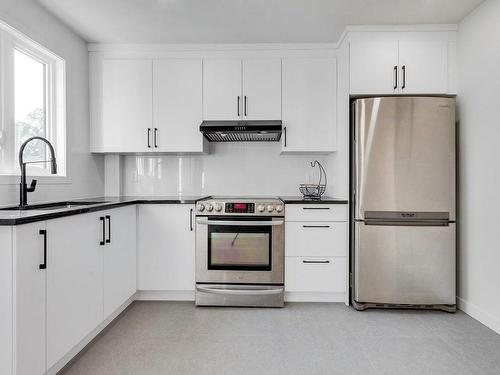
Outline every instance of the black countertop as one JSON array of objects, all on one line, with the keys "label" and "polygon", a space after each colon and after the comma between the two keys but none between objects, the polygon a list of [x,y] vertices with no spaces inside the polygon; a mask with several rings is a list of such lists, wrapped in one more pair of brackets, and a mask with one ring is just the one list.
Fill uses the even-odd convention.
[{"label": "black countertop", "polygon": [[[207,196],[156,196],[152,197],[146,196],[137,196],[129,197],[125,196],[123,197],[102,197],[79,199],[70,199],[64,200],[70,202],[97,202],[99,203],[89,205],[57,208],[42,208],[34,210],[20,210],[13,206],[1,207],[0,212],[0,225],[5,226],[16,225],[58,218],[68,216],[110,209],[122,206],[138,204],[194,204],[198,200],[205,198]],[[13,208],[7,210],[9,207]]]},{"label": "black countertop", "polygon": [[279,198],[286,204],[348,204],[348,201],[344,199],[340,199],[327,196],[322,196],[320,200],[306,199],[302,196],[280,196]]}]

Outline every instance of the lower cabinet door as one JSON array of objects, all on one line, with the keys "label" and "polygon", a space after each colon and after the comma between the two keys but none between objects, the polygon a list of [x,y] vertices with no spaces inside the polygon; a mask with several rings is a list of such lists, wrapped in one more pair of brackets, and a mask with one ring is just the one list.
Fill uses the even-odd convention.
[{"label": "lower cabinet door", "polygon": [[152,204],[142,204],[138,208],[138,289],[149,291],[194,291],[195,283],[194,275],[195,269],[195,240],[193,218],[194,205],[184,204],[168,204],[164,205]]},{"label": "lower cabinet door", "polygon": [[290,292],[346,292],[346,257],[285,257],[285,291]]},{"label": "lower cabinet door", "polygon": [[102,248],[103,256],[103,288],[104,318],[106,318],[118,308],[135,293],[136,289],[136,205],[114,209],[108,212],[104,215],[105,219],[105,244]]},{"label": "lower cabinet door", "polygon": [[46,276],[47,270],[39,267],[44,264],[44,238],[40,231],[45,229],[45,222],[36,222],[36,223],[20,225],[14,228],[14,262],[15,266],[14,273],[14,344],[14,362],[13,375],[40,375],[45,373],[46,367],[46,335],[45,331],[46,311],[45,297],[46,289]]},{"label": "lower cabinet door", "polygon": [[102,224],[99,213],[95,213],[78,215],[47,221],[48,251],[47,278],[47,368],[51,367],[67,354],[72,348],[101,323],[103,319],[102,274],[102,248],[99,244],[102,237]]}]

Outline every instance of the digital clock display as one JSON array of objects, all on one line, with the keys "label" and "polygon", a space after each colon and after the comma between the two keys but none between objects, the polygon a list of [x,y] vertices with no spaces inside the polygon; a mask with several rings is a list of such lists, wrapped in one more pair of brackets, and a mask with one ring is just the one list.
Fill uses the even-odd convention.
[{"label": "digital clock display", "polygon": [[236,202],[234,203],[226,203],[225,206],[225,212],[228,213],[254,213],[255,211],[254,203],[240,203]]}]

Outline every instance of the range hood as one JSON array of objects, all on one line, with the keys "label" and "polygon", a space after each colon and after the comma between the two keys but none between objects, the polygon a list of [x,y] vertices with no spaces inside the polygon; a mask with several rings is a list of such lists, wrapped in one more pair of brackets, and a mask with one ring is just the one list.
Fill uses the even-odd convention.
[{"label": "range hood", "polygon": [[282,120],[256,120],[254,121],[203,121],[200,126],[200,130],[203,134],[205,138],[212,142],[276,142],[280,141],[282,130]]}]

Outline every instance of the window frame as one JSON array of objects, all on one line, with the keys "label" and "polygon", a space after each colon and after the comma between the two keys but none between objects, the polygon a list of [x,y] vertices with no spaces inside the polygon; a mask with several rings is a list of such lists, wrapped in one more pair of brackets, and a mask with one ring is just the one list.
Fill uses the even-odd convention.
[{"label": "window frame", "polygon": [[25,35],[6,24],[0,20],[0,155],[10,167],[9,171],[0,171],[0,185],[7,184],[19,184],[20,169],[15,148],[15,108],[14,51],[17,50],[39,61],[45,65],[45,118],[47,135],[54,147],[56,154],[58,170],[56,175],[51,175],[48,169],[34,168],[27,168],[27,174],[31,177],[36,177],[40,183],[70,183],[67,173],[66,134],[66,83],[65,60]]}]

